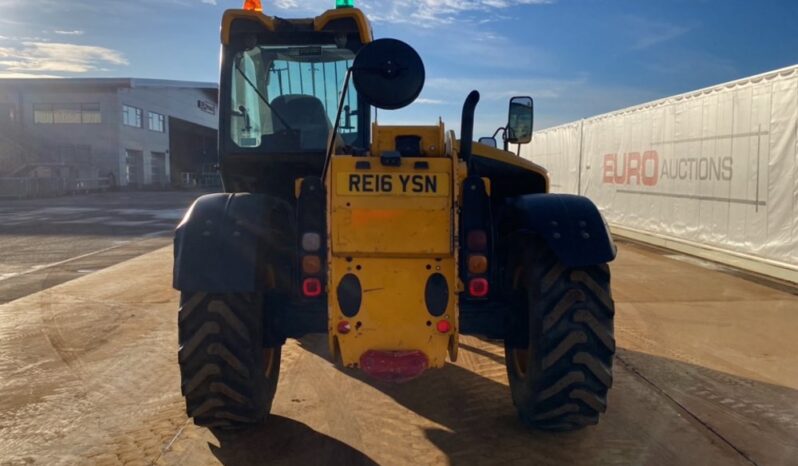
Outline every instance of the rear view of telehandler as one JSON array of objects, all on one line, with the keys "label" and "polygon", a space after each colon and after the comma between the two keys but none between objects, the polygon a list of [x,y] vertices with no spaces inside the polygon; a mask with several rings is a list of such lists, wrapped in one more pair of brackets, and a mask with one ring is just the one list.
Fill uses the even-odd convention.
[{"label": "rear view of telehandler", "polygon": [[606,408],[614,352],[613,309],[608,264],[617,253],[601,214],[586,197],[548,194],[549,182],[546,170],[507,151],[508,145],[530,142],[534,107],[530,97],[512,98],[508,123],[502,130],[504,145],[472,143],[474,115],[480,94],[472,91],[464,105],[460,140],[439,126],[387,126],[372,124],[372,107],[391,110],[410,105],[421,92],[425,77],[422,59],[407,44],[391,39],[373,40],[370,25],[361,10],[344,6],[310,19],[289,20],[267,16],[255,6],[226,12],[223,21],[219,136],[224,193],[200,197],[176,231],[174,287],[181,291],[179,360],[188,414],[201,426],[233,428],[261,422],[269,413],[279,377],[281,349],[286,340],[314,333],[328,334],[331,357],[343,366],[358,368],[379,379],[402,382],[457,358],[459,335],[476,335],[504,341],[512,399],[524,424],[543,430],[571,430],[595,423]]}]

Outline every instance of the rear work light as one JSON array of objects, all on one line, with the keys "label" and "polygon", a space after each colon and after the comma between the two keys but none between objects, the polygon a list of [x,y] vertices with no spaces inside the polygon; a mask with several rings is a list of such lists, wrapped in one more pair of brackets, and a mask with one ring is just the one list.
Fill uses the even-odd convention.
[{"label": "rear work light", "polygon": [[320,296],[323,292],[321,281],[317,278],[306,278],[302,284],[302,292],[305,297],[311,298],[315,298]]},{"label": "rear work light", "polygon": [[474,278],[469,281],[469,292],[470,296],[477,298],[482,298],[486,297],[489,293],[489,283],[487,279],[483,278]]},{"label": "rear work light", "polygon": [[263,11],[262,4],[261,0],[245,0],[244,3],[243,8],[244,10],[261,12]]}]

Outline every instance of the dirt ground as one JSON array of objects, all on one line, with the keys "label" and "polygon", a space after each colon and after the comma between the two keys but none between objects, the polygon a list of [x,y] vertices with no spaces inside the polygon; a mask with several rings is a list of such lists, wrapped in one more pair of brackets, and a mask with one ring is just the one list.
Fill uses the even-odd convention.
[{"label": "dirt ground", "polygon": [[356,373],[337,370],[327,359],[325,339],[318,336],[289,342],[283,352],[281,379],[270,421],[254,431],[219,438],[187,421],[180,392],[177,353],[177,293],[170,288],[171,249],[167,247],[0,306],[0,465],[48,464],[228,464],[388,464],[650,464],[654,465],[735,464],[781,465],[798,464],[798,297],[795,290],[763,284],[695,260],[623,243],[618,261],[612,265],[614,294],[617,303],[616,332],[619,347],[608,411],[598,426],[565,435],[530,431],[518,424],[509,394],[501,344],[463,337],[460,360],[410,383],[396,386],[373,382]]}]

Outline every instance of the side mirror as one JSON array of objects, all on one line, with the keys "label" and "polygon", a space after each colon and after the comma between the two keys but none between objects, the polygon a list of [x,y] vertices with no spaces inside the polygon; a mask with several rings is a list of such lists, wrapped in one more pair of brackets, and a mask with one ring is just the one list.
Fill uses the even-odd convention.
[{"label": "side mirror", "polygon": [[422,60],[416,51],[409,45],[401,41],[393,39],[379,39],[364,46],[357,55],[352,66],[352,77],[354,86],[370,105],[381,109],[390,110],[400,109],[413,103],[420,94],[423,88],[425,80],[425,68]]},{"label": "side mirror", "polygon": [[507,142],[514,144],[525,144],[530,142],[532,137],[534,118],[534,105],[532,97],[515,97],[510,100],[509,116],[507,128]]},{"label": "side mirror", "polygon": [[479,144],[480,144],[494,148],[498,148],[497,141],[494,137],[483,137],[478,140]]}]

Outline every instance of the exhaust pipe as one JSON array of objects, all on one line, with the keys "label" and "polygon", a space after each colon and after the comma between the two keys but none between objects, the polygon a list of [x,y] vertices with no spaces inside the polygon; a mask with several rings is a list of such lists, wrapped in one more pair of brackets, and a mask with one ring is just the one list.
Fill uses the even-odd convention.
[{"label": "exhaust pipe", "polygon": [[475,109],[480,99],[480,93],[474,89],[468,96],[464,104],[462,112],[461,125],[460,154],[462,159],[469,164],[472,153],[474,122]]}]

